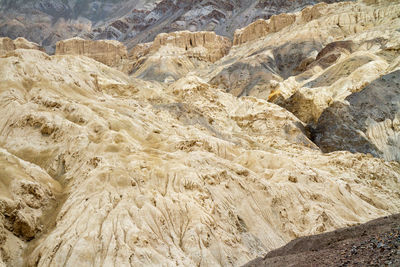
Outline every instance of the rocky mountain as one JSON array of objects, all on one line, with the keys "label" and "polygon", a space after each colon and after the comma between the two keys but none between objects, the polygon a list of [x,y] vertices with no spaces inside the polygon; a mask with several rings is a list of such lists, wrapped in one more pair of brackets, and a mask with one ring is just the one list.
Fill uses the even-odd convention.
[{"label": "rocky mountain", "polygon": [[327,266],[331,267],[344,265],[357,266],[368,266],[379,265],[396,266],[400,264],[400,258],[398,255],[398,248],[400,244],[400,213],[392,216],[386,216],[361,225],[339,229],[335,231],[318,235],[299,238],[290,242],[286,246],[270,252],[263,258],[259,258],[243,266],[246,267],[273,267],[288,266],[292,267],[297,266],[310,266],[310,264],[318,266]]},{"label": "rocky mountain", "polygon": [[[22,37],[46,47],[47,51],[53,53],[57,41],[73,37],[81,37],[85,39],[110,39],[124,42],[130,49],[137,44],[152,41],[159,33],[185,30],[196,31],[213,31],[220,35],[231,38],[235,30],[244,26],[259,18],[267,19],[272,15],[284,12],[298,11],[308,5],[316,3],[320,0],[297,0],[293,1],[279,0],[268,1],[262,0],[252,1],[234,0],[214,1],[204,0],[200,1],[188,0],[129,0],[125,1],[117,0],[86,0],[82,1],[68,0],[32,0],[28,1],[0,0],[0,35],[12,38]],[[330,0],[327,2],[337,2],[337,0]]]},{"label": "rocky mountain", "polygon": [[[175,29],[171,22],[193,10],[200,11],[201,2],[157,1],[96,2],[101,11],[92,14],[93,3],[74,9],[78,1],[22,1],[19,8],[10,1],[0,1],[7,18],[1,29],[9,29],[10,18],[15,15],[25,22],[43,18],[38,31],[42,37],[57,30],[62,34],[48,43],[77,33],[81,36],[58,41],[53,55],[46,54],[40,46],[25,39],[0,38],[0,190],[0,266],[239,266],[282,246],[297,238],[336,230],[400,212],[399,114],[400,24],[400,2],[388,0],[360,0],[356,2],[320,3],[302,8],[305,1],[285,1],[287,9],[296,11],[261,18],[256,17],[282,1],[254,1],[237,11],[243,1],[206,1],[211,5],[231,4],[238,23],[249,14],[249,25],[230,30],[231,39],[216,30],[163,32]],[[139,6],[154,17],[153,24],[139,35],[124,40],[125,44],[115,40],[94,40],[93,25],[105,25],[96,14],[122,19],[132,15],[129,4],[138,10]],[[80,32],[70,24],[87,20],[91,27]],[[17,28],[23,33],[36,23],[19,23]],[[144,40],[131,49],[125,46]],[[51,12],[39,9],[48,6]]]}]

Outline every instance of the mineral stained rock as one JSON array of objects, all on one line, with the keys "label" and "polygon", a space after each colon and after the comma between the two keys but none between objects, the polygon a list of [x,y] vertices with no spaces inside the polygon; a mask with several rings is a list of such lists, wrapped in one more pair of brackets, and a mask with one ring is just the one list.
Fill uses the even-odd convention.
[{"label": "mineral stained rock", "polygon": [[127,50],[125,46],[121,43],[117,41],[109,40],[102,40],[98,41],[86,40],[79,38],[74,38],[70,39],[57,42],[55,55],[82,55],[87,56],[105,64],[109,66],[114,66],[120,64],[123,59],[127,58]]},{"label": "mineral stained rock", "polygon": [[[46,48],[47,52],[54,52],[56,42],[76,36],[91,40],[108,39],[117,40],[124,43],[129,49],[133,48],[136,44],[149,42],[153,41],[159,33],[189,30],[190,31],[212,31],[219,35],[232,38],[234,31],[247,25],[258,19],[267,19],[276,14],[297,11],[321,0],[298,0],[294,1],[280,0],[233,0],[222,0],[216,1],[200,0],[145,0],[87,0],[83,1],[69,0],[32,0],[28,1],[16,0],[5,0],[0,2],[0,36],[6,36],[11,38],[24,37]],[[329,3],[340,1],[338,0],[324,0]],[[313,12],[314,17],[318,12]]]},{"label": "mineral stained rock", "polygon": [[[277,105],[251,97],[238,98],[216,89],[197,77],[188,76],[170,84],[138,80],[87,57],[66,55],[48,56],[41,51],[19,49],[0,58],[1,96],[1,146],[7,159],[22,162],[28,175],[17,175],[21,185],[15,185],[13,163],[2,163],[1,174],[13,182],[4,184],[2,194],[7,212],[2,221],[3,232],[2,261],[9,265],[19,265],[18,261],[28,265],[48,266],[55,265],[147,265],[154,264],[187,265],[240,265],[297,237],[336,229],[400,211],[399,165],[363,155],[346,152],[323,154],[304,134],[303,124],[293,115]],[[27,208],[19,204],[22,190],[28,182]],[[52,216],[46,215],[49,208]]]},{"label": "mineral stained rock", "polygon": [[7,37],[0,37],[0,55],[8,52],[13,51],[16,49],[32,49],[44,51],[40,46],[35,43],[27,41],[25,38],[20,37],[13,40]]},{"label": "mineral stained rock", "polygon": [[159,34],[152,43],[139,44],[130,51],[131,67],[127,72],[132,74],[136,77],[148,80],[167,81],[174,81],[199,68],[204,68],[224,57],[229,51],[231,47],[231,42],[228,38],[216,35],[214,32],[199,32],[179,31],[181,32],[165,33]]},{"label": "mineral stained rock", "polygon": [[[137,46],[128,53],[124,45],[115,41],[87,40],[76,38],[58,43],[56,56],[25,46],[21,40],[1,39],[0,80],[0,266],[143,266],[147,265],[188,266],[240,266],[299,237],[323,233],[400,212],[400,168],[399,159],[398,94],[400,27],[398,1],[363,1],[303,6],[308,1],[273,1],[273,5],[286,3],[281,9],[299,8],[295,13],[262,18],[269,28],[254,28],[255,35],[243,35],[241,41],[232,46],[229,40],[214,33],[183,31],[158,35],[168,22],[185,23],[178,17],[201,15],[203,2],[183,1],[175,13],[170,10],[178,1],[136,1],[147,7],[140,13],[154,24],[151,34],[145,30],[143,34],[159,36]],[[72,22],[80,9],[71,8],[71,1],[28,1],[42,10]],[[255,1],[248,7],[236,2],[229,7],[229,1],[206,2],[213,6],[223,6],[242,19],[251,11],[266,8],[264,1]],[[103,11],[91,18],[112,12],[122,21],[114,24],[127,36],[136,29],[123,25],[125,10],[116,9],[118,2],[106,9],[108,1],[97,2]],[[97,9],[91,1],[80,7],[83,13]],[[54,29],[60,29],[60,21],[53,21]],[[240,15],[234,12],[241,5]]]},{"label": "mineral stained rock", "polygon": [[391,161],[400,161],[400,70],[398,70],[381,77],[372,82],[361,91],[352,94],[345,99],[345,102],[336,102],[324,111],[320,117],[313,133],[316,144],[320,146],[322,150],[328,152],[338,150],[347,150],[355,152],[370,153],[375,156],[379,156]]}]

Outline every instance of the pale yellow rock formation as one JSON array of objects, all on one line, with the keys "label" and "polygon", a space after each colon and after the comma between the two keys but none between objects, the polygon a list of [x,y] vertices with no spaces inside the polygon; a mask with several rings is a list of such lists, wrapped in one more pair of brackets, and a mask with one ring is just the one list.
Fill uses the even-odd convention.
[{"label": "pale yellow rock formation", "polygon": [[125,46],[121,43],[117,41],[111,40],[101,40],[95,41],[89,40],[85,40],[81,38],[73,38],[57,42],[55,55],[82,55],[87,56],[109,66],[115,66],[120,64],[123,60],[127,58],[127,50]]},{"label": "pale yellow rock formation", "polygon": [[321,11],[325,8],[328,8],[328,4],[327,4],[323,2],[321,3],[319,3],[313,6],[311,6],[304,8],[301,12],[301,17],[304,22],[308,22],[312,20],[320,18],[323,15]]},{"label": "pale yellow rock formation", "polygon": [[214,32],[201,32],[179,31],[181,32],[163,33],[158,35],[152,43],[140,44],[133,48],[130,54],[132,69],[127,73],[132,73],[136,77],[161,81],[174,81],[184,76],[189,72],[208,65],[215,62],[225,56],[229,51],[231,47],[231,42],[228,38],[216,35]]},{"label": "pale yellow rock formation", "polygon": [[[0,266],[143,266],[152,265],[181,266],[239,266],[299,236],[314,234],[364,222],[385,215],[400,212],[400,164],[367,155],[342,151],[325,154],[306,136],[305,122],[315,120],[333,100],[347,108],[344,98],[367,87],[371,92],[364,97],[369,100],[389,84],[394,88],[400,63],[399,48],[399,4],[395,2],[366,3],[358,2],[316,6],[296,15],[296,22],[291,15],[273,19],[276,32],[270,32],[260,39],[234,46],[226,56],[215,62],[231,45],[221,37],[186,32],[160,36],[154,43],[139,46],[129,56],[138,69],[132,75],[158,81],[144,81],[97,62],[110,49],[108,63],[120,69],[124,61],[111,41],[110,47],[77,39],[59,44],[67,55],[50,56],[38,50],[10,49],[10,41],[3,41],[6,52],[0,59],[0,196]],[[394,143],[399,142],[399,114],[392,118],[378,122],[368,123],[365,135],[380,149],[398,155]],[[288,103],[294,99],[292,113],[266,100],[267,96]],[[383,77],[378,87],[367,84],[389,71],[392,77]],[[240,98],[226,92],[226,86],[236,95],[244,95]],[[254,32],[262,33],[265,28],[254,28]],[[363,102],[355,98],[362,110]],[[265,99],[245,95],[246,91],[251,94]]]},{"label": "pale yellow rock formation", "polygon": [[11,51],[15,50],[15,45],[12,39],[11,39],[7,37],[3,37],[1,38],[0,39],[0,54],[3,54],[8,52]]},{"label": "pale yellow rock formation", "polygon": [[[49,56],[36,50],[16,50],[0,60],[0,156],[0,174],[16,184],[21,178],[35,184],[37,192],[24,195],[28,205],[33,205],[34,215],[24,217],[29,227],[25,233],[34,239],[28,243],[18,228],[11,228],[2,219],[0,229],[15,229],[2,236],[0,246],[6,251],[13,247],[10,242],[17,242],[19,248],[0,258],[8,265],[67,266],[124,266],[163,265],[238,266],[298,236],[318,233],[366,221],[381,216],[400,211],[400,184],[399,164],[348,152],[324,154],[304,136],[302,123],[290,113],[277,105],[252,97],[237,98],[211,86],[198,77],[188,76],[168,85],[135,79],[84,56]],[[1,187],[1,198],[20,199],[19,193],[11,194],[8,184]],[[20,209],[8,204],[9,213],[18,213]],[[17,171],[16,162],[23,165],[26,175]],[[59,204],[55,209],[51,201]]]},{"label": "pale yellow rock formation", "polygon": [[129,59],[136,61],[145,56],[151,51],[151,49],[153,42],[148,42],[150,43],[142,43],[135,46],[129,53]]},{"label": "pale yellow rock formation", "polygon": [[277,32],[288,26],[289,26],[294,23],[296,19],[296,15],[294,14],[286,14],[282,13],[284,14],[274,15],[272,16],[269,21],[269,28],[271,32]]},{"label": "pale yellow rock formation", "polygon": [[163,33],[158,35],[153,42],[151,49],[152,52],[158,51],[160,47],[170,45],[174,47],[183,49],[186,51],[185,53],[188,57],[192,57],[211,62],[215,62],[224,56],[228,53],[231,46],[231,42],[228,38],[217,35],[213,32],[201,32],[179,31],[181,32]]},{"label": "pale yellow rock formation", "polygon": [[[391,73],[395,73],[400,67],[400,1],[359,1],[331,4],[321,4],[306,8],[296,14],[297,18],[295,22],[275,33],[269,32],[256,40],[232,47],[231,52],[208,71],[201,76],[209,79],[210,83],[235,95],[240,96],[252,95],[275,102],[286,108],[311,127],[311,131],[318,124],[318,134],[323,140],[317,142],[327,148],[323,151],[331,151],[343,149],[368,153],[390,160],[398,160],[400,156],[400,144],[399,133],[391,128],[395,113],[385,112],[385,106],[396,106],[397,102],[388,95],[389,91],[382,89],[380,96],[390,100],[381,102],[382,106],[371,107],[374,113],[383,115],[375,117],[376,121],[365,120],[366,125],[350,125],[352,120],[346,120],[346,125],[336,134],[330,134],[329,129],[334,131],[335,125],[341,125],[346,116],[337,118],[325,117],[324,123],[318,123],[322,113],[334,103],[342,103],[344,108],[335,112],[345,113],[348,97],[364,90],[371,83]],[[362,111],[358,108],[347,107],[354,114],[349,117],[357,119],[356,111]],[[339,144],[346,138],[344,129],[352,129],[352,135],[347,136],[346,142]],[[243,33],[252,30],[250,26],[238,31]],[[391,90],[397,90],[396,79],[393,83]],[[376,98],[372,96],[370,100],[363,99],[364,105]],[[358,141],[358,137],[361,142],[349,142],[350,138]],[[332,121],[329,127],[324,127],[328,121]]]},{"label": "pale yellow rock formation", "polygon": [[269,24],[266,20],[260,19],[243,28],[236,30],[234,36],[233,45],[238,45],[254,40],[258,39],[265,36],[269,33]]},{"label": "pale yellow rock formation", "polygon": [[[264,26],[257,30],[256,24],[268,25],[261,21],[240,30],[236,36],[235,44],[242,43],[232,48],[229,54],[214,67],[212,73],[206,76],[214,84],[232,92],[236,95],[251,95],[267,98],[272,90],[279,89],[285,99],[300,91],[308,91],[301,93],[312,101],[321,101],[319,109],[313,116],[313,120],[317,120],[319,115],[329,104],[334,98],[343,99],[349,94],[361,89],[365,84],[382,75],[394,70],[398,59],[398,54],[390,52],[400,44],[400,4],[395,1],[382,1],[377,4],[366,5],[363,1],[354,3],[350,2],[333,4],[322,3],[312,7],[308,7],[295,15],[299,17],[290,27],[286,27],[275,33],[262,30]],[[336,41],[353,42],[352,49],[337,51],[330,58],[316,59],[319,52],[326,46]],[[327,82],[315,84],[314,80]],[[247,36],[239,42],[239,36]],[[309,117],[303,121],[309,122]],[[258,31],[260,35],[253,33]],[[251,43],[245,40],[253,40]],[[307,104],[302,107],[307,108]]]},{"label": "pale yellow rock formation", "polygon": [[278,15],[274,15],[268,20],[260,19],[252,23],[244,28],[236,30],[234,34],[234,38],[233,45],[238,45],[255,40],[256,40],[265,36],[269,33],[277,32],[288,26],[292,25],[296,20],[296,14],[287,14],[283,13]]},{"label": "pale yellow rock formation", "polygon": [[30,42],[24,38],[20,37],[13,40],[7,37],[1,37],[0,40],[0,55],[12,51],[16,49],[28,49],[43,50],[40,46],[35,43],[31,42]]}]

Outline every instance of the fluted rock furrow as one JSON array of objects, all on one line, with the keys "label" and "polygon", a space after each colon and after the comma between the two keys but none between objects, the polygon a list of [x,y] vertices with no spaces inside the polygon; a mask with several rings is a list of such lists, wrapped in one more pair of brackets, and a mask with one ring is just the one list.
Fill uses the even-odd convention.
[{"label": "fluted rock furrow", "polygon": [[56,46],[56,55],[82,55],[87,56],[109,66],[114,66],[120,63],[122,60],[127,58],[127,50],[125,46],[121,43],[117,41],[109,40],[100,40],[98,41],[86,40],[79,38],[70,39],[58,42]]},{"label": "fluted rock furrow", "polygon": [[1,37],[0,40],[0,54],[4,54],[8,52],[12,51],[16,49],[32,49],[39,50],[43,51],[43,48],[42,48],[38,45],[32,42],[27,41],[25,38],[20,37],[13,40],[7,37]]},{"label": "fluted rock furrow", "polygon": [[[185,50],[184,54],[190,57],[193,57],[211,62],[215,62],[224,56],[228,53],[231,46],[231,42],[228,38],[216,35],[214,32],[199,32],[179,31],[181,32],[163,33],[158,35],[153,42],[151,47],[151,51],[154,52],[158,50],[163,46],[170,45],[177,48],[181,48]],[[204,48],[205,50],[200,50],[195,48]]]}]

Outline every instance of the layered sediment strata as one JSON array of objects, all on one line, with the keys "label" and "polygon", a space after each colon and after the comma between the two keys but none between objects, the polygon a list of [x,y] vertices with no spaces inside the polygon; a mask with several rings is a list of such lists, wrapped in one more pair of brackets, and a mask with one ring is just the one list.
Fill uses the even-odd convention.
[{"label": "layered sediment strata", "polygon": [[36,43],[30,42],[24,38],[20,37],[13,40],[7,37],[1,37],[0,40],[0,54],[4,54],[8,52],[12,51],[16,49],[32,49],[39,50],[43,51],[43,48],[42,48],[38,45]]},{"label": "layered sediment strata", "polygon": [[188,56],[211,62],[215,62],[224,56],[229,52],[231,46],[231,42],[228,38],[216,35],[214,32],[199,32],[179,31],[181,32],[163,33],[158,35],[153,42],[151,47],[151,51],[154,52],[158,51],[162,46],[167,46],[169,45],[178,48],[185,49],[183,54]]},{"label": "layered sediment strata", "polygon": [[73,38],[57,42],[56,49],[56,55],[82,55],[87,56],[109,66],[114,66],[119,64],[123,59],[127,58],[127,50],[125,46],[121,43],[117,41],[111,40],[101,40],[95,41],[89,40],[85,40],[81,38]]}]

